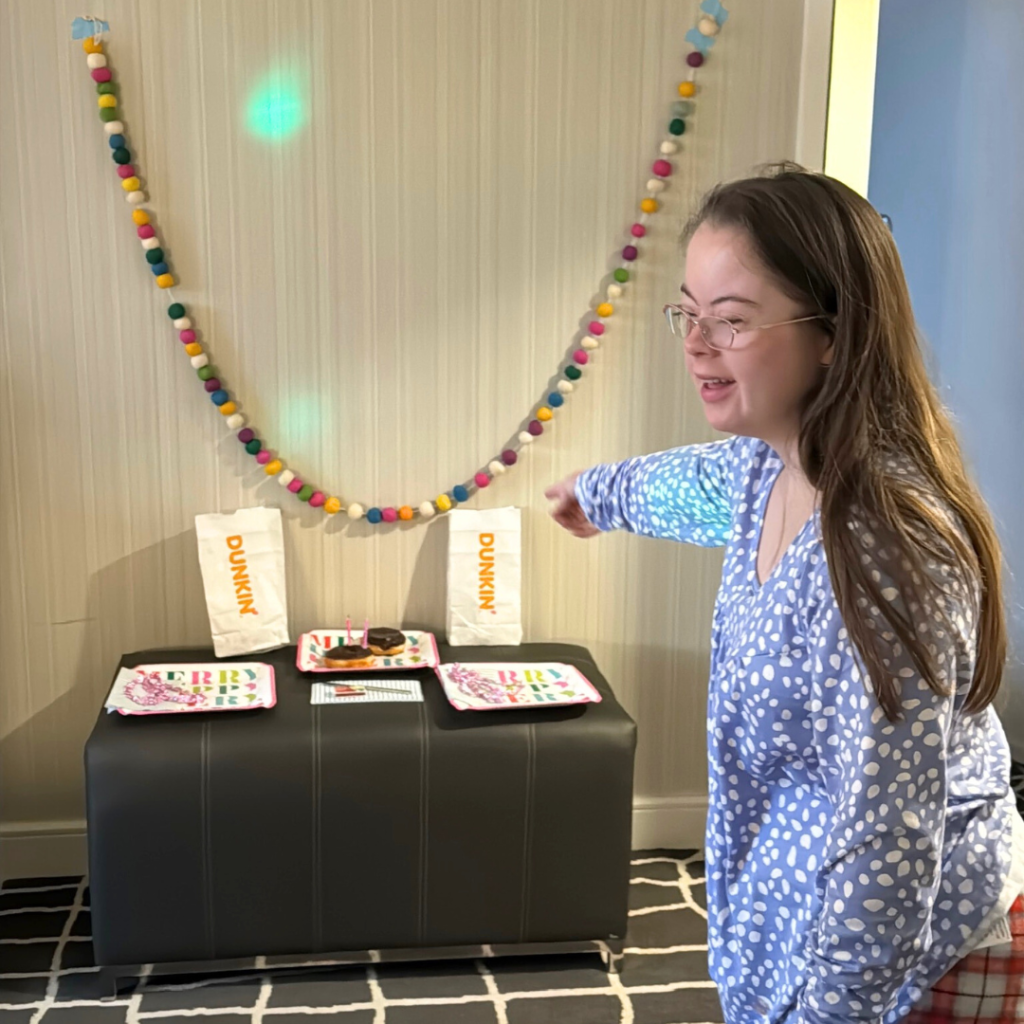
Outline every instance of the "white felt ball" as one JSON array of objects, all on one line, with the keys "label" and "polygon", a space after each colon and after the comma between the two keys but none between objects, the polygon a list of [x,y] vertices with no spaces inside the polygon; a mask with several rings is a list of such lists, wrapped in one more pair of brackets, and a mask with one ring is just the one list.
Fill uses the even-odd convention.
[{"label": "white felt ball", "polygon": [[294,480],[295,475],[292,471],[285,469],[277,475],[277,480],[280,486],[286,487]]},{"label": "white felt ball", "polygon": [[191,357],[190,362],[194,369],[199,369],[209,364],[208,356],[204,353]]},{"label": "white felt ball", "polygon": [[598,338],[588,335],[582,339],[581,344],[584,349],[593,350],[600,347],[600,342]]},{"label": "white felt ball", "polygon": [[107,67],[107,59],[105,55],[101,53],[92,53],[87,55],[87,66],[91,69],[97,69]]},{"label": "white felt ball", "polygon": [[711,37],[716,36],[720,31],[720,26],[716,19],[710,16],[704,16],[699,21],[697,27],[699,32],[703,35]]},{"label": "white felt ball", "polygon": [[362,518],[364,514],[362,506],[357,503],[351,503],[346,510],[347,515],[350,519],[357,520]]},{"label": "white felt ball", "polygon": [[108,135],[123,134],[124,132],[124,123],[118,120],[117,121],[104,122],[104,130]]},{"label": "white felt ball", "polygon": [[141,240],[142,246],[145,250],[148,250],[160,247],[161,243],[159,239],[156,236],[147,238]]},{"label": "white felt ball", "polygon": [[670,140],[665,140],[660,145],[660,152],[663,154],[668,155],[676,153],[679,149],[679,145],[675,142]]},{"label": "white felt ball", "polygon": [[666,187],[666,183],[661,179],[657,178],[649,179],[646,184],[647,191],[650,193],[661,193]]},{"label": "white felt ball", "polygon": [[558,391],[563,394],[569,394],[573,392],[574,386],[571,381],[566,380],[558,381],[557,387]]},{"label": "white felt ball", "polygon": [[244,426],[246,420],[244,415],[236,412],[227,417],[226,422],[227,427],[232,430],[239,429]]},{"label": "white felt ball", "polygon": [[493,460],[488,464],[488,469],[493,476],[500,475],[506,471],[506,466],[499,460]]},{"label": "white felt ball", "polygon": [[178,330],[183,330],[190,329],[192,325],[190,318],[186,317],[181,317],[173,321],[173,327]]},{"label": "white felt ball", "polygon": [[534,436],[527,431],[523,431],[519,433],[518,438],[521,444],[526,445],[532,444],[534,440]]},{"label": "white felt ball", "polygon": [[126,201],[131,204],[136,205],[145,202],[146,198],[144,191],[131,191],[126,196]]},{"label": "white felt ball", "polygon": [[607,286],[606,292],[608,299],[616,299],[622,296],[623,292],[623,289],[621,285],[617,283],[612,283]]},{"label": "white felt ball", "polygon": [[428,519],[434,516],[436,511],[432,502],[426,501],[419,506],[419,513],[423,518]]}]

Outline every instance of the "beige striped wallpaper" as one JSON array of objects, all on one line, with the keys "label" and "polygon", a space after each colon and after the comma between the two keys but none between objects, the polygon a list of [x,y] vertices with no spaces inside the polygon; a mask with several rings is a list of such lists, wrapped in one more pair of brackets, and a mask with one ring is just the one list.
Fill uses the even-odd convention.
[{"label": "beige striped wallpaper", "polygon": [[[101,0],[93,11],[112,24],[107,51],[121,85],[122,107],[158,224],[203,340],[249,416],[298,473],[351,500],[413,505],[469,476],[503,446],[549,383],[624,240],[665,127],[698,4],[668,0]],[[120,653],[158,646],[209,642],[193,526],[195,513],[278,503],[284,510],[292,633],[353,617],[442,627],[447,524],[384,530],[327,517],[284,496],[224,428],[173,336],[115,176],[81,48],[68,30],[81,5],[64,0],[4,0],[0,8],[0,360],[0,530],[0,722],[2,726],[2,823],[74,820],[83,816],[81,752]],[[677,169],[607,341],[565,409],[520,466],[475,501],[524,508],[524,614],[527,640],[559,639],[587,644],[641,728],[637,796],[671,802],[705,792],[704,715],[708,637],[719,555],[620,535],[582,544],[552,527],[541,490],[576,467],[710,437],[660,313],[682,279],[677,231],[696,197],[717,179],[796,152],[804,0],[731,0],[732,15],[705,70]],[[272,143],[249,132],[246,104],[274,76],[296,84],[306,122],[288,141]]]}]

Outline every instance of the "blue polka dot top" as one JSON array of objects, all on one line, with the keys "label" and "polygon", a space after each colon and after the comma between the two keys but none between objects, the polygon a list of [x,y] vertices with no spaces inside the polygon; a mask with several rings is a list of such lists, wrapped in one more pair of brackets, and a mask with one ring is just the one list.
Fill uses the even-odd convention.
[{"label": "blue polka dot top", "polygon": [[[726,549],[713,626],[708,708],[709,804],[706,844],[710,968],[729,1024],[897,1022],[972,944],[980,926],[992,920],[1010,869],[1013,803],[1007,740],[992,708],[971,716],[962,711],[975,665],[977,589],[957,580],[950,566],[928,565],[944,577],[945,615],[924,614],[912,603],[916,626],[935,651],[940,678],[956,683],[949,698],[933,693],[898,642],[888,649],[893,675],[902,679],[902,720],[890,723],[867,688],[834,596],[816,514],[808,521],[763,586],[756,576],[757,547],[767,498],[783,463],[764,442],[739,437],[591,468],[576,480],[576,496],[594,526]],[[886,600],[902,601],[885,568],[892,558],[864,528],[863,541]],[[878,609],[862,598],[862,607],[888,641],[894,639]]]}]

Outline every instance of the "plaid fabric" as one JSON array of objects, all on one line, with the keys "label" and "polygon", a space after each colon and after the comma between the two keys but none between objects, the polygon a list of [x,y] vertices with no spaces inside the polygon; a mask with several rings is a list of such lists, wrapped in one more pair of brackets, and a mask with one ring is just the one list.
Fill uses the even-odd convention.
[{"label": "plaid fabric", "polygon": [[1010,1024],[1024,1021],[1024,896],[1017,899],[1010,911],[1012,943],[990,947],[968,955],[940,980],[905,1019],[908,1024],[926,1024],[930,1022],[960,1022],[964,1024]]}]

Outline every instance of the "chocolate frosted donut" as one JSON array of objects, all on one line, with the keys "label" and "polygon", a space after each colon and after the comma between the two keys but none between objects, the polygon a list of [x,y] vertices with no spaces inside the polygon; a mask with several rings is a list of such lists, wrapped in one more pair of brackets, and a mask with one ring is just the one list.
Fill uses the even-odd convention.
[{"label": "chocolate frosted donut", "polygon": [[375,654],[385,653],[391,655],[400,653],[404,650],[406,642],[405,635],[397,629],[385,628],[373,628],[368,631],[368,645]]},{"label": "chocolate frosted donut", "polygon": [[356,665],[372,664],[374,656],[370,649],[359,644],[351,644],[333,647],[325,653],[323,658],[325,666],[340,667]]}]

